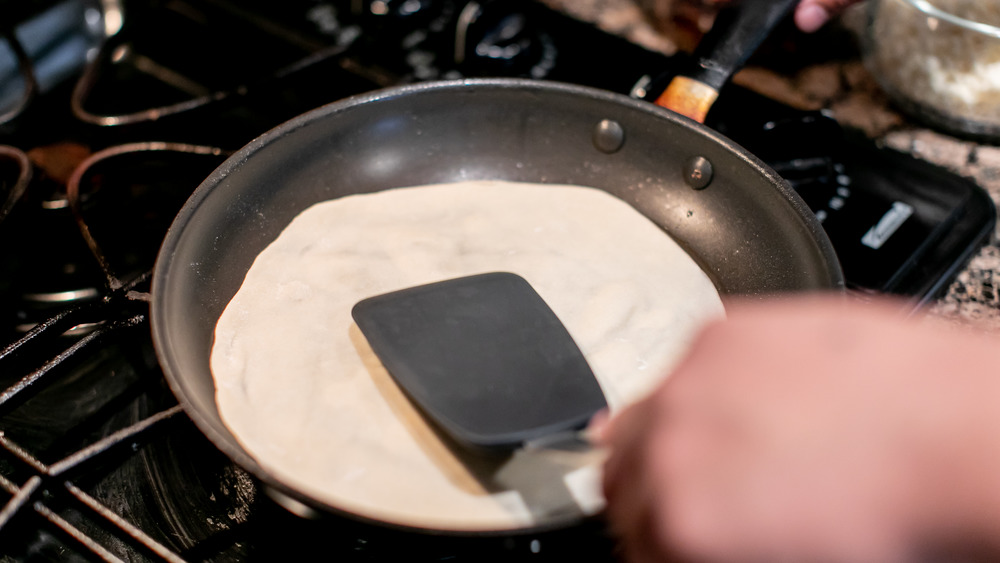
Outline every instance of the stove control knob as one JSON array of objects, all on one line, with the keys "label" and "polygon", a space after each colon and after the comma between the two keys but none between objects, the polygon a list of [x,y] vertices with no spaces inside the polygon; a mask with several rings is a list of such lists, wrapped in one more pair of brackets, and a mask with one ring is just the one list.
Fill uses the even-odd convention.
[{"label": "stove control knob", "polygon": [[360,6],[364,16],[379,20],[383,22],[407,23],[409,25],[415,25],[415,23],[431,17],[440,7],[440,0],[366,0],[360,3],[354,2]]},{"label": "stove control knob", "polygon": [[472,75],[530,76],[542,79],[548,66],[544,64],[550,51],[547,39],[531,22],[526,14],[518,10],[510,11],[509,2],[491,2],[486,5],[471,1],[457,19],[455,60],[465,74]]}]

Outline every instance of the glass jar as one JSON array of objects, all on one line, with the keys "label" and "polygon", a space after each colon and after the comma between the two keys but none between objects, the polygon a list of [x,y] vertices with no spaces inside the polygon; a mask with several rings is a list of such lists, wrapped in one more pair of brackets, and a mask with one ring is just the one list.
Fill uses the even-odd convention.
[{"label": "glass jar", "polygon": [[994,141],[1000,140],[1000,2],[993,0],[870,0],[863,44],[866,66],[897,105],[912,116],[934,127],[963,136]]}]

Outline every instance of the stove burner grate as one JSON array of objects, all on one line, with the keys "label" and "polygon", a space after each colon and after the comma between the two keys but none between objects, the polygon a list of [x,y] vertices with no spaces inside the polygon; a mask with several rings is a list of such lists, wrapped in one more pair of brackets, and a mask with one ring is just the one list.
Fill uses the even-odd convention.
[{"label": "stove burner grate", "polygon": [[[94,521],[119,542],[167,561],[182,561],[181,557],[130,523],[86,491],[82,484],[107,467],[118,465],[126,457],[135,455],[140,445],[150,441],[161,428],[179,418],[180,406],[171,406],[93,440],[83,437],[64,454],[59,440],[50,440],[45,448],[31,430],[31,421],[17,416],[17,411],[23,409],[77,375],[74,364],[92,358],[112,340],[135,340],[134,330],[147,329],[145,313],[124,314],[134,309],[124,288],[96,307],[85,306],[62,313],[37,326],[22,338],[0,351],[0,373],[15,374],[30,359],[46,359],[42,364],[14,381],[7,383],[0,395],[0,418],[8,422],[0,439],[0,467],[4,468],[0,486],[10,497],[0,514],[0,534],[6,545],[18,543],[17,531],[24,525],[35,528],[39,523],[55,536],[100,559],[113,561],[119,558],[92,534],[84,531],[77,522]],[[75,428],[106,427],[113,412],[120,410],[113,396],[95,400],[85,414],[75,421]],[[100,319],[98,328],[53,355],[51,350],[65,344],[65,332],[78,324],[93,322]],[[129,399],[130,390],[126,388],[117,392]],[[62,456],[52,462],[43,461],[49,455]],[[158,377],[155,371],[145,377]]]}]

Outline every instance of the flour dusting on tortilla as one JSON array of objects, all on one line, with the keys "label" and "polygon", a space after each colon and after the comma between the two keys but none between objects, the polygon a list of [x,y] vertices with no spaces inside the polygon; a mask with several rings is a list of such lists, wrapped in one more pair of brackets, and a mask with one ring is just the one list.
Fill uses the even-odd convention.
[{"label": "flour dusting on tortilla", "polygon": [[598,485],[599,459],[571,456],[484,458],[454,448],[423,420],[384,371],[351,319],[351,307],[362,298],[402,288],[478,273],[507,270],[527,279],[564,323],[590,363],[613,411],[641,398],[679,360],[695,331],[708,319],[723,315],[723,305],[711,280],[669,236],[626,203],[600,190],[580,187],[479,181],[397,189],[323,202],[304,211],[257,257],[243,284],[218,321],[211,361],[221,416],[232,433],[263,468],[284,483],[316,499],[363,516],[397,524],[445,530],[487,530],[520,528],[598,512],[603,505]]}]

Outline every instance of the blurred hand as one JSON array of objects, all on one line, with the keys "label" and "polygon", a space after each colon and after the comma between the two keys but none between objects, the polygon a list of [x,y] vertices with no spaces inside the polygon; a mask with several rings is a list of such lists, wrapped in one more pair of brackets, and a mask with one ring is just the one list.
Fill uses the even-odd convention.
[{"label": "blurred hand", "polygon": [[671,556],[692,561],[858,563],[916,561],[930,551],[985,547],[1000,539],[1000,345],[993,338],[923,320],[902,320],[897,305],[861,304],[812,297],[730,307],[728,320],[707,326],[677,370],[645,400],[615,416],[600,433],[612,451],[604,471],[608,521],[620,539],[627,562],[668,561]]},{"label": "blurred hand", "polygon": [[797,27],[807,33],[811,33],[819,29],[833,17],[838,14],[851,5],[859,2],[862,0],[802,0],[796,8],[794,17]]}]

